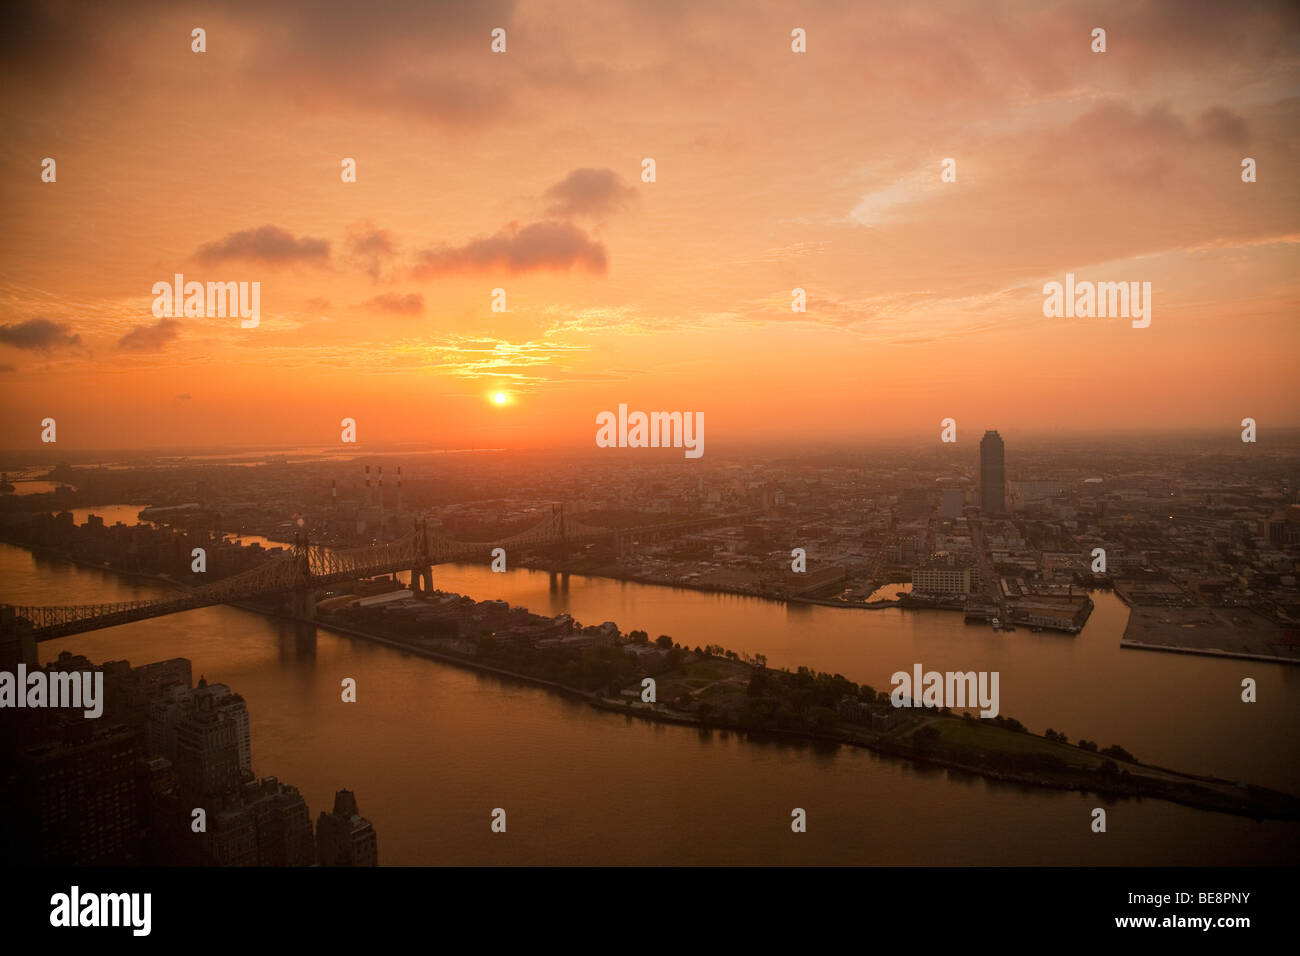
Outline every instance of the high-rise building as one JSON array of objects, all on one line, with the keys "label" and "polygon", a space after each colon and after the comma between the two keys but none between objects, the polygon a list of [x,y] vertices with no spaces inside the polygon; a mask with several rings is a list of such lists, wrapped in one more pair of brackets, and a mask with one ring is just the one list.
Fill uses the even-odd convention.
[{"label": "high-rise building", "polygon": [[982,513],[986,515],[1005,513],[1005,450],[1003,440],[996,430],[987,430],[980,443],[980,501]]},{"label": "high-rise building", "polygon": [[332,815],[321,811],[317,826],[317,855],[320,866],[377,866],[377,836],[370,821],[360,816],[354,793],[346,789],[337,791]]},{"label": "high-rise building", "polygon": [[23,822],[12,845],[7,846],[13,859],[55,865],[131,865],[139,862],[141,827],[136,798],[136,763],[141,754],[139,737],[125,726],[97,727],[93,722],[67,722],[60,725],[61,735],[25,749],[18,756],[14,782],[19,805],[11,823]]},{"label": "high-rise building", "polygon": [[247,708],[243,698],[222,684],[209,685],[202,679],[193,690],[181,685],[170,687],[164,696],[151,702],[148,739],[150,751],[173,761],[180,782],[189,790],[200,793],[216,792],[241,783],[252,776],[250,727]]},{"label": "high-rise building", "polygon": [[315,863],[316,851],[312,824],[308,807],[297,788],[281,783],[273,776],[254,783],[245,784],[244,800],[253,813],[257,842],[257,863],[263,866],[310,866]]},{"label": "high-rise building", "polygon": [[170,699],[154,704],[151,713],[151,744],[156,746],[156,752],[173,760],[182,790],[198,795],[214,794],[239,785],[252,777],[250,737],[247,709],[243,699],[223,684],[208,685],[201,679],[193,692],[176,689]]}]

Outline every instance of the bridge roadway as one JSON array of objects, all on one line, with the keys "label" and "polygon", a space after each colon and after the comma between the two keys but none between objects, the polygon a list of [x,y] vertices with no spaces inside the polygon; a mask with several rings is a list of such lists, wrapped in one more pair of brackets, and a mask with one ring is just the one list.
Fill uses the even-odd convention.
[{"label": "bridge roadway", "polygon": [[270,594],[293,593],[299,617],[312,616],[314,591],[347,580],[410,570],[414,590],[432,590],[433,565],[488,557],[492,549],[613,539],[620,555],[631,541],[647,540],[745,521],[758,512],[688,519],[628,529],[596,528],[566,519],[561,507],[533,528],[493,542],[458,542],[429,532],[425,522],[417,522],[414,531],[401,539],[364,548],[336,551],[298,539],[290,553],[268,560],[256,568],[183,593],[149,600],[88,605],[48,606],[0,606],[31,623],[33,640],[44,641],[207,606],[238,602]]}]

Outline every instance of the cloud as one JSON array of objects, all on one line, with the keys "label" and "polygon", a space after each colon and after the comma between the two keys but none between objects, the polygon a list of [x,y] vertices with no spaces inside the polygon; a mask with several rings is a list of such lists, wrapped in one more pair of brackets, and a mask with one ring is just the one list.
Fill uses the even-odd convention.
[{"label": "cloud", "polygon": [[422,295],[417,293],[402,295],[395,293],[386,293],[374,297],[366,302],[364,306],[381,311],[397,314],[418,314],[424,311],[424,299]]},{"label": "cloud", "polygon": [[616,173],[610,169],[580,168],[572,171],[563,179],[547,189],[545,196],[552,202],[547,211],[548,215],[564,218],[580,215],[598,217],[614,213],[624,208],[638,196],[636,190],[629,186],[624,186]]},{"label": "cloud", "polygon": [[266,225],[255,229],[234,232],[223,238],[204,244],[196,253],[196,260],[206,263],[218,263],[233,260],[255,261],[268,265],[279,265],[294,262],[320,263],[329,260],[329,244],[327,240],[308,237],[296,238],[285,229],[272,225]]},{"label": "cloud", "polygon": [[397,251],[397,245],[390,232],[376,228],[370,221],[351,227],[346,242],[346,250],[350,263],[361,269],[374,279],[378,279],[384,266],[392,260]]},{"label": "cloud", "polygon": [[174,401],[180,402],[192,400],[192,394],[187,392],[185,393],[181,393],[174,396]]},{"label": "cloud", "polygon": [[361,17],[350,0],[290,0],[281,4],[247,3],[240,13],[240,26],[248,30],[251,42],[242,77],[251,89],[287,94],[304,110],[336,111],[340,106],[365,113],[388,112],[457,129],[476,128],[504,118],[519,87],[501,79],[501,70],[512,65],[506,56],[485,64],[493,27],[512,27],[513,0],[416,0],[371,4]]},{"label": "cloud", "polygon": [[1224,107],[1214,106],[1204,111],[1198,118],[1198,124],[1202,137],[1208,140],[1230,146],[1244,146],[1249,139],[1246,120]]},{"label": "cloud", "polygon": [[164,346],[173,341],[179,336],[180,323],[175,319],[163,318],[153,325],[140,325],[135,327],[118,341],[119,348],[132,351],[160,351]]},{"label": "cloud", "polygon": [[53,322],[43,318],[35,318],[21,323],[0,325],[0,343],[21,349],[47,352],[56,348],[81,346],[80,335],[72,332],[66,324]]},{"label": "cloud", "polygon": [[0,367],[0,374],[6,374],[11,373],[16,371],[15,366],[8,364],[2,364]]},{"label": "cloud", "polygon": [[604,245],[591,239],[581,230],[568,223],[545,220],[520,229],[512,223],[493,236],[472,240],[461,246],[445,246],[420,252],[413,274],[419,278],[454,272],[486,271],[500,269],[515,273],[538,270],[566,270],[578,265],[594,273],[604,273],[607,269],[607,255]]}]

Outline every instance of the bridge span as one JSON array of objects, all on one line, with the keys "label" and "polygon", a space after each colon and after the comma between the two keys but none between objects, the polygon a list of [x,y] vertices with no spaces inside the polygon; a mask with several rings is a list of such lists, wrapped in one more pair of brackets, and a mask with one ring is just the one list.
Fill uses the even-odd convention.
[{"label": "bridge span", "polygon": [[6,613],[30,623],[33,639],[38,642],[218,604],[236,603],[273,594],[291,594],[295,616],[306,619],[314,616],[314,592],[347,580],[410,571],[412,589],[417,593],[433,591],[433,565],[488,558],[492,549],[612,541],[621,556],[632,543],[742,522],[756,513],[702,517],[625,529],[598,528],[567,519],[560,507],[536,526],[492,542],[458,542],[429,531],[426,521],[417,521],[412,532],[400,539],[358,549],[334,550],[310,543],[301,535],[290,552],[271,559],[252,569],[182,593],[147,600],[104,604],[54,606],[0,605]]}]

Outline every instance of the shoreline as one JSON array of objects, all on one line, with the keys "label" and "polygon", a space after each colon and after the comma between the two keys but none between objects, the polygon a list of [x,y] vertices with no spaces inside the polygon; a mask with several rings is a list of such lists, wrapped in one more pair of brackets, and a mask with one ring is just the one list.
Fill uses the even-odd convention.
[{"label": "shoreline", "polygon": [[1255,654],[1217,649],[1206,649],[1164,644],[1153,644],[1128,640],[1121,638],[1120,648],[1187,654],[1220,658],[1226,658],[1295,665],[1300,664],[1300,659],[1270,655]]},{"label": "shoreline", "polygon": [[1178,644],[1156,643],[1131,639],[1128,634],[1133,624],[1133,614],[1142,606],[1133,603],[1118,591],[1114,592],[1128,610],[1130,617],[1118,644],[1123,649],[1132,649],[1173,653],[1228,659],[1246,660],[1291,665],[1300,665],[1300,656],[1289,657],[1270,654],[1262,654],[1243,651],[1232,651],[1219,648],[1205,648]]},{"label": "shoreline", "polygon": [[[1091,781],[1054,780],[1033,774],[1021,774],[968,764],[945,757],[917,753],[910,747],[897,745],[894,738],[884,736],[871,740],[798,730],[756,729],[725,722],[705,721],[693,715],[636,706],[639,701],[619,701],[553,681],[429,649],[388,636],[345,625],[315,621],[302,622],[357,639],[376,642],[392,648],[471,671],[488,674],[529,684],[587,704],[595,709],[645,721],[779,739],[797,740],[859,748],[903,760],[1000,782],[1042,789],[1088,793],[1114,798],[1161,799],[1206,812],[1217,812],[1259,820],[1296,820],[1300,816],[1270,813],[1260,808],[1223,805],[1211,800],[1195,799],[1195,793],[1162,793],[1133,782],[1126,786],[1100,786]],[[1123,768],[1130,766],[1176,778],[1176,784],[1211,794],[1206,785],[1234,786],[1232,781],[1152,766],[1114,761]],[[1154,782],[1155,778],[1137,772],[1132,777]],[[277,615],[262,611],[270,616],[299,621],[289,615]],[[1288,798],[1293,795],[1272,791]]]},{"label": "shoreline", "polygon": [[[1208,798],[1216,793],[1206,789],[1206,784],[1230,787],[1239,786],[1230,781],[1140,764],[1130,765],[1140,771],[1155,771],[1175,779],[1172,784],[1198,790],[1205,795],[1198,800],[1195,793],[1164,793],[1154,783],[1156,779],[1138,772],[1132,777],[1146,780],[1149,785],[1099,786],[1093,780],[1049,779],[1036,773],[1019,773],[969,764],[947,757],[917,752],[914,747],[899,745],[894,737],[882,736],[862,737],[773,728],[757,729],[723,721],[706,720],[676,711],[639,706],[640,701],[621,701],[538,677],[425,647],[399,638],[329,621],[300,618],[276,609],[245,601],[228,605],[266,617],[321,628],[343,636],[377,643],[437,662],[532,685],[583,702],[596,709],[653,722],[695,727],[702,730],[722,730],[777,739],[792,739],[859,748],[929,766],[933,766],[1001,782],[1037,788],[1098,794],[1104,796],[1164,799],[1206,812],[1222,812],[1254,819],[1298,819],[1300,813],[1285,814]],[[182,592],[186,589],[168,578],[136,572],[122,571],[42,550],[46,555],[90,568],[164,584]],[[1258,789],[1292,799],[1293,795],[1261,788]]]}]

